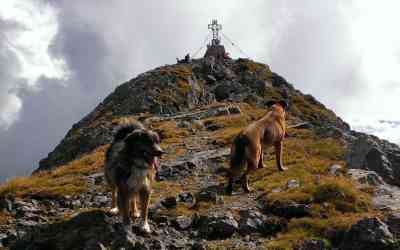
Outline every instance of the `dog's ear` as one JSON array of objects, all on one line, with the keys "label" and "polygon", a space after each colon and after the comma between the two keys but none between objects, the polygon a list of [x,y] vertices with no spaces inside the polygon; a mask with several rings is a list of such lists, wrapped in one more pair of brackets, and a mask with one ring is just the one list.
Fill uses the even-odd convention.
[{"label": "dog's ear", "polygon": [[284,100],[280,100],[279,102],[276,102],[282,106],[284,110],[287,110],[289,107],[288,103]]},{"label": "dog's ear", "polygon": [[268,107],[270,107],[277,103],[276,101],[271,100],[267,102],[266,105]]}]

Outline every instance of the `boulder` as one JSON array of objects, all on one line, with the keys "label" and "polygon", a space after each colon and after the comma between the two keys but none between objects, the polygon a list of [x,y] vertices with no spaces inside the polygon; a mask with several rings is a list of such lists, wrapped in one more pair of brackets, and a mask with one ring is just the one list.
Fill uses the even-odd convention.
[{"label": "boulder", "polygon": [[239,212],[240,216],[239,227],[239,233],[244,236],[256,233],[259,233],[265,236],[269,236],[274,235],[279,232],[281,232],[287,228],[287,221],[286,219],[273,216],[267,216],[259,212],[254,210],[250,210],[246,209]]},{"label": "boulder", "polygon": [[295,218],[299,218],[307,216],[310,216],[311,210],[311,206],[307,204],[304,204],[298,203],[294,201],[288,200],[290,201],[281,201],[277,200],[269,204],[266,201],[263,206],[264,208],[264,212],[288,219]]},{"label": "boulder", "polygon": [[230,212],[226,212],[224,213],[214,213],[204,218],[200,219],[200,223],[199,232],[201,237],[209,240],[224,239],[231,237],[234,233],[238,231],[239,227],[238,223]]},{"label": "boulder", "polygon": [[383,152],[379,149],[375,147],[372,147],[368,152],[365,157],[364,162],[364,168],[370,170],[374,171],[382,175],[382,177],[386,179],[390,183],[397,183],[397,181],[395,178],[391,163]]},{"label": "boulder", "polygon": [[391,250],[400,249],[396,245],[395,240],[393,235],[390,231],[387,225],[378,218],[366,218],[361,220],[352,226],[346,234],[340,248],[342,250]]},{"label": "boulder", "polygon": [[348,137],[349,145],[346,157],[348,168],[357,169],[362,169],[374,171],[386,182],[393,185],[400,185],[400,147],[397,145],[384,140],[382,140],[374,136],[352,131],[352,135]]}]

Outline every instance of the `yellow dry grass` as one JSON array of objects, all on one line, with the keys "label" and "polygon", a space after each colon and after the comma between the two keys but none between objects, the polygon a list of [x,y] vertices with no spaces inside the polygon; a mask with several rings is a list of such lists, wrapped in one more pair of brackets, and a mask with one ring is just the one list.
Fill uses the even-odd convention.
[{"label": "yellow dry grass", "polygon": [[67,195],[73,195],[78,194],[86,190],[88,186],[84,176],[94,173],[103,167],[104,155],[107,146],[102,146],[90,154],[86,155],[81,158],[71,162],[52,171],[44,171],[29,177],[17,177],[8,181],[0,186],[0,197],[8,194],[12,194],[18,197],[44,197],[48,198],[57,197],[61,197]]}]

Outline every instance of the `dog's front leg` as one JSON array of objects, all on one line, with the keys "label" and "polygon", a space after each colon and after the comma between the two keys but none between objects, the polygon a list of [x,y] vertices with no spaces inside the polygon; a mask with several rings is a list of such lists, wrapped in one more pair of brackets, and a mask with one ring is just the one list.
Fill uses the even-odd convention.
[{"label": "dog's front leg", "polygon": [[137,193],[134,193],[132,196],[131,205],[132,219],[134,220],[139,217],[140,217],[140,213],[137,206]]},{"label": "dog's front leg", "polygon": [[253,190],[249,187],[248,178],[248,172],[246,172],[241,178],[241,183],[243,190],[247,193],[249,193]]},{"label": "dog's front leg", "polygon": [[128,190],[127,190],[124,188],[119,188],[117,196],[118,204],[118,208],[122,217],[123,221],[123,224],[126,226],[130,225],[130,218],[129,213],[130,208]]},{"label": "dog's front leg", "polygon": [[144,188],[139,192],[141,208],[141,215],[142,223],[141,228],[144,232],[149,233],[151,233],[151,231],[150,227],[148,223],[148,210],[150,199],[150,192],[148,189]]},{"label": "dog's front leg", "polygon": [[287,168],[283,166],[282,162],[282,158],[283,142],[281,141],[276,143],[275,142],[275,146],[276,162],[277,166],[280,171],[284,171],[288,169]]}]

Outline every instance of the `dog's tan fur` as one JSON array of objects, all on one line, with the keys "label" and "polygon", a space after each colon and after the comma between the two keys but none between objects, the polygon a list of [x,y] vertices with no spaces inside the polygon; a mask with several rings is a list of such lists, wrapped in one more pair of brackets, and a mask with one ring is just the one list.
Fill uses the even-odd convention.
[{"label": "dog's tan fur", "polygon": [[[233,190],[233,186],[235,179],[242,175],[241,179],[242,187],[246,192],[250,192],[250,189],[248,185],[248,174],[258,168],[263,168],[263,151],[269,146],[275,146],[276,164],[279,170],[284,172],[285,168],[282,163],[283,140],[286,133],[285,114],[286,102],[282,101],[279,102],[273,102],[269,103],[270,107],[270,111],[262,118],[250,124],[246,127],[235,137],[231,147],[229,178],[229,183],[226,191],[231,194]],[[247,169],[244,168],[247,164]]]},{"label": "dog's tan fur", "polygon": [[[119,212],[123,219],[125,225],[130,225],[130,218],[134,219],[138,217],[142,217],[142,230],[148,233],[151,231],[148,223],[148,207],[154,179],[157,167],[158,161],[157,157],[161,155],[162,151],[159,145],[158,135],[154,132],[146,129],[138,122],[127,127],[120,129],[121,133],[117,134],[106,155],[105,172],[105,177],[112,190],[112,207],[111,212],[115,213]],[[139,211],[137,202],[140,204],[141,214]]]}]

